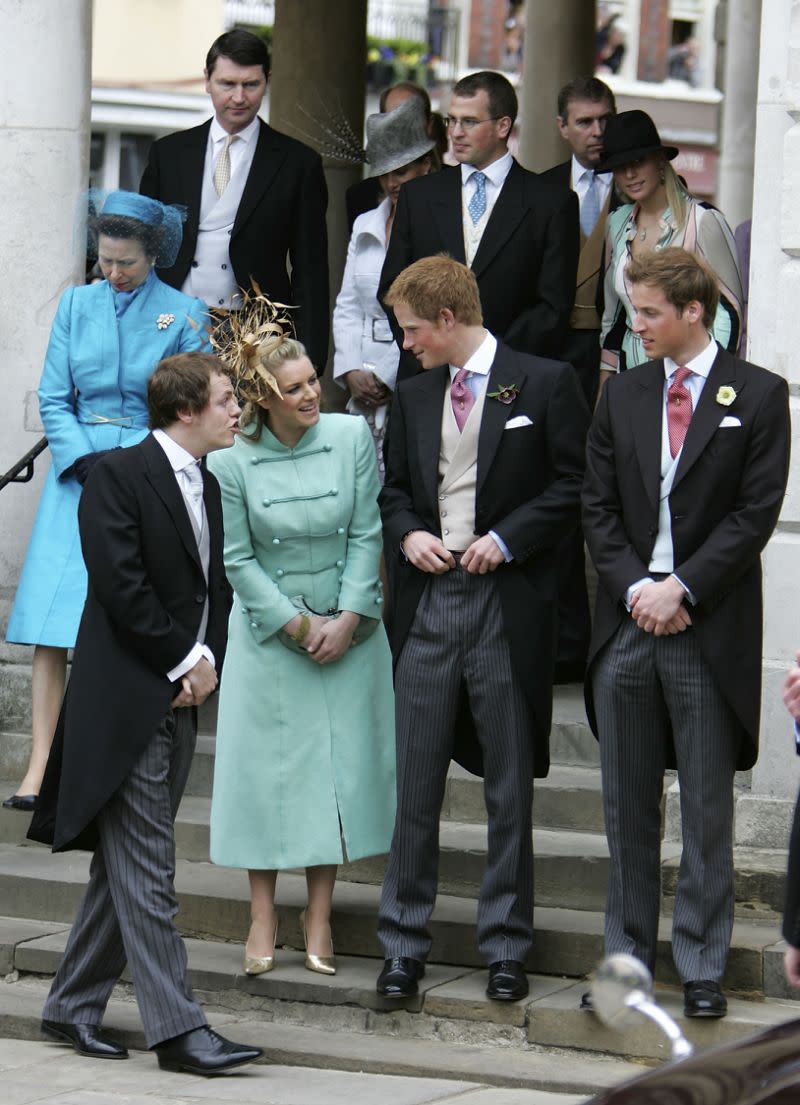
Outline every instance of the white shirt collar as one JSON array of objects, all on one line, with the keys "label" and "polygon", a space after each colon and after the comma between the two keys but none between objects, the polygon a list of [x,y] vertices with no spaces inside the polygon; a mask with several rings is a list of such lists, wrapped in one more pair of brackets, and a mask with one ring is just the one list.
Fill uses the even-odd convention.
[{"label": "white shirt collar", "polygon": [[[698,355],[686,363],[685,367],[689,368],[694,373],[707,379],[718,352],[719,347],[715,339],[711,338],[707,347],[701,351]],[[665,378],[669,380],[679,366],[675,361],[665,356],[664,361]]]},{"label": "white shirt collar", "polygon": [[475,172],[482,171],[491,183],[498,189],[502,188],[506,178],[513,164],[512,154],[508,151],[503,155],[480,171],[473,164],[461,163],[462,188]]},{"label": "white shirt collar", "polygon": [[[250,124],[241,131],[237,132],[236,138],[249,145],[256,137],[259,129],[260,121],[257,114]],[[223,141],[229,136],[227,131],[222,127],[215,116],[211,121],[210,132],[210,139],[215,146]]]},{"label": "white shirt collar", "polygon": [[[483,340],[477,349],[468,359],[463,366],[466,371],[477,375],[488,376],[495,358],[497,347],[497,338],[488,331],[484,331],[485,335]],[[459,370],[458,366],[450,365],[451,378],[454,378]]]},{"label": "white shirt collar", "polygon": [[197,464],[198,460],[165,432],[161,429],[155,429],[151,433],[164,451],[174,472],[182,471],[192,464]]},{"label": "white shirt collar", "polygon": [[[578,182],[581,181],[587,171],[591,172],[593,170],[587,170],[578,160],[573,153],[571,160],[571,178],[573,189]],[[612,176],[610,171],[605,173],[595,173],[596,180],[603,185],[610,187]]]}]

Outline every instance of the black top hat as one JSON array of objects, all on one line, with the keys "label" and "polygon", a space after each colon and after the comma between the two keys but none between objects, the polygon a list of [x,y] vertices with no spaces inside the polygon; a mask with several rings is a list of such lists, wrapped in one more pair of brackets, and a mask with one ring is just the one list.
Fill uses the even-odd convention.
[{"label": "black top hat", "polygon": [[653,120],[643,110],[630,110],[610,117],[607,122],[603,139],[603,155],[596,172],[607,172],[632,163],[652,153],[661,152],[667,159],[672,160],[679,154],[678,147],[663,145]]}]

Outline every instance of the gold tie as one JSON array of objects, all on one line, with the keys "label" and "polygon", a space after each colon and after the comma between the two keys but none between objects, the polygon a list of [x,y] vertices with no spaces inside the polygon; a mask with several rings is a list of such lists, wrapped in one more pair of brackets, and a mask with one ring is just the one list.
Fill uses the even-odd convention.
[{"label": "gold tie", "polygon": [[213,180],[218,196],[222,196],[230,181],[231,174],[230,149],[231,142],[236,139],[237,135],[228,135],[225,140],[222,150],[219,155],[214,170]]}]

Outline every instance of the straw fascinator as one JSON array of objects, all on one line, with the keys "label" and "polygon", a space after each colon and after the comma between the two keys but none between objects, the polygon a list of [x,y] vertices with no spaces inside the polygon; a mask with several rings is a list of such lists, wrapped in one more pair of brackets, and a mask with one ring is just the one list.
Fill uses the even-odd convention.
[{"label": "straw fascinator", "polygon": [[366,120],[367,140],[365,155],[371,169],[371,175],[380,176],[408,165],[432,150],[436,142],[427,133],[424,106],[417,96],[412,96],[390,112],[372,114]]},{"label": "straw fascinator", "polygon": [[272,302],[265,296],[256,282],[252,280],[253,292],[242,290],[242,308],[230,313],[210,331],[209,338],[213,349],[231,373],[237,397],[243,403],[256,405],[273,395],[282,396],[275,376],[265,366],[264,361],[288,339],[294,338],[294,326],[289,314],[290,309],[287,305]]}]

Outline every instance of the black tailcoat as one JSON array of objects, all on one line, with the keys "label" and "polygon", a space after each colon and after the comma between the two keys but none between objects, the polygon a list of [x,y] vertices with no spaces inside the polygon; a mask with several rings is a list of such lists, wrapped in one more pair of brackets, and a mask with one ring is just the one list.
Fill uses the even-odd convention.
[{"label": "black tailcoat", "polygon": [[[471,267],[478,282],[485,327],[513,349],[538,356],[559,356],[574,299],[579,245],[577,198],[569,189],[552,186],[514,162],[491,212]],[[466,262],[462,218],[462,177],[460,167],[451,167],[405,183],[401,189],[387,253],[380,280],[379,296],[383,296],[396,276],[415,260],[445,252],[462,264]],[[417,364],[414,358],[402,353],[398,379],[417,374]],[[387,312],[402,346],[392,312]]]},{"label": "black tailcoat", "polygon": [[[475,536],[495,530],[515,558],[497,568],[494,575],[513,663],[531,707],[535,775],[546,776],[549,768],[548,738],[551,724],[557,581],[557,544],[576,525],[588,413],[571,366],[519,353],[500,343],[489,377],[478,443]],[[438,512],[438,472],[443,406],[451,378],[447,365],[402,382],[395,393],[387,459],[386,483],[380,497],[387,559],[392,565],[389,634],[396,664],[429,577],[405,560],[399,544],[408,531],[421,528],[442,538]],[[481,756],[465,701],[457,741],[456,759],[471,771],[482,774]],[[508,405],[488,394],[502,388],[516,388],[516,398]],[[505,429],[508,420],[526,415],[531,424]]]},{"label": "black tailcoat", "polygon": [[[320,156],[302,143],[277,131],[260,120],[259,137],[230,239],[230,258],[238,285],[249,290],[253,278],[270,299],[298,308],[293,314],[298,334],[318,370],[324,369],[327,358],[330,317],[326,219],[327,189]],[[204,167],[210,122],[166,136],[152,144],[139,191],[165,203],[185,205],[187,214],[180,250],[172,267],[157,269],[160,278],[177,289],[182,287],[193,261],[197,239]]]},{"label": "black tailcoat", "polygon": [[[741,770],[751,767],[757,758],[762,666],[762,588],[760,555],[777,522],[788,478],[790,435],[787,383],[782,377],[719,350],[689,426],[669,497],[675,572],[697,601],[689,610],[702,652],[744,732],[737,767]],[[628,613],[622,601],[630,585],[647,576],[658,529],[665,372],[662,359],[640,365],[611,379],[603,390],[589,435],[583,498],[584,533],[599,579],[586,689],[587,713],[596,734],[591,684],[591,664]],[[725,407],[716,399],[721,386],[730,386],[737,397]],[[739,425],[720,426],[725,418],[738,421]]]},{"label": "black tailcoat", "polygon": [[209,583],[207,588],[191,521],[172,467],[156,439],[149,436],[138,445],[112,452],[95,466],[83,490],[79,506],[79,527],[89,586],[74,653],[71,676],[30,835],[32,839],[52,844],[55,851],[96,846],[95,816],[122,783],[152,737],[179,688],[165,676],[187,656],[195,642],[207,593],[209,616],[205,640],[214,655],[218,674],[224,658],[231,593],[224,571],[221,501],[217,481],[204,471],[204,498],[210,537]]}]

